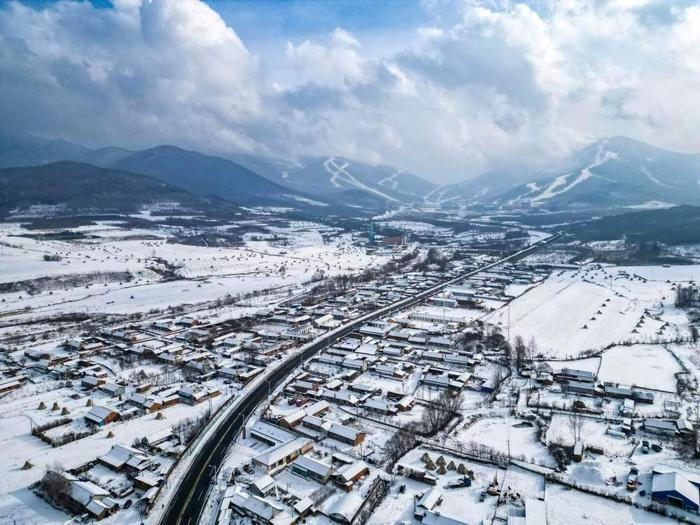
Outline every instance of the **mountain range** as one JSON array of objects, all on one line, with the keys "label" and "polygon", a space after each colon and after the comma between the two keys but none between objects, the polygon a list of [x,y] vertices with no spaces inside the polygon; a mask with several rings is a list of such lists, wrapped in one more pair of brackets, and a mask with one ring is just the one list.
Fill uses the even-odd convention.
[{"label": "mountain range", "polygon": [[439,185],[392,166],[370,164],[342,157],[310,157],[292,161],[244,155],[214,156],[167,145],[136,151],[115,147],[93,149],[68,142],[0,132],[0,168],[42,165],[59,161],[72,161],[117,171],[145,175],[200,198],[216,198],[240,205],[288,207],[326,213],[342,210],[363,210],[374,213],[401,206],[436,208],[469,207],[499,209],[586,210],[648,209],[700,203],[700,155],[674,153],[626,137],[613,137],[600,140],[536,171],[513,169],[492,172],[455,184]]},{"label": "mountain range", "polygon": [[0,169],[0,218],[14,212],[26,215],[37,215],[73,212],[111,213],[138,212],[144,207],[177,208],[181,210],[202,210],[213,202],[195,196],[185,190],[148,176],[71,161],[60,161],[52,163],[33,166]]},{"label": "mountain range", "polygon": [[527,180],[498,196],[495,201],[502,206],[523,205],[537,208],[562,209],[658,208],[684,204],[700,204],[700,155],[674,153],[625,137],[614,137],[601,140],[575,153],[570,160],[570,168],[561,173]]}]

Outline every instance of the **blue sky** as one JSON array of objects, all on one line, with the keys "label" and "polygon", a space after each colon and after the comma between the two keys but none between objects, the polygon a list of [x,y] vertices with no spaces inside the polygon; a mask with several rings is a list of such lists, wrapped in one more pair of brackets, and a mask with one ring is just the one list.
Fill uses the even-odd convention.
[{"label": "blue sky", "polygon": [[539,164],[565,155],[603,136],[623,135],[683,152],[700,152],[700,53],[700,2],[688,0],[352,0],[283,1],[279,0],[112,0],[112,4],[63,0],[0,0],[0,122],[17,130],[95,146],[116,145],[137,148],[169,143],[217,154],[236,152],[291,159],[304,155],[337,155],[393,165],[437,182],[461,180],[493,169],[535,169]]},{"label": "blue sky", "polygon": [[206,2],[219,13],[232,27],[236,27],[239,36],[252,45],[271,40],[293,40],[311,38],[331,31],[337,27],[341,27],[359,36],[375,33],[383,33],[417,28],[425,23],[427,13],[420,3],[409,0],[392,0],[384,2],[373,0],[224,0],[214,1],[210,0]]},{"label": "blue sky", "polygon": [[376,56],[384,55],[401,47],[405,40],[413,38],[415,31],[432,18],[421,2],[410,0],[252,0],[210,0],[206,3],[217,11],[226,22],[235,29],[248,48],[264,57],[269,70],[276,70],[276,76],[285,76],[289,73],[283,57],[287,42],[295,43],[321,38],[339,27],[351,33],[363,43],[367,53]]}]

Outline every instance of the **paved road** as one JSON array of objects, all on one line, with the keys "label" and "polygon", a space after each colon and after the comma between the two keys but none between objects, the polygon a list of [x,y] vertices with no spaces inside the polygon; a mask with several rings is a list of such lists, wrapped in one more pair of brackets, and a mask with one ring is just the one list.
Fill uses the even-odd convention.
[{"label": "paved road", "polygon": [[301,354],[291,357],[280,364],[268,377],[266,381],[261,383],[239,400],[237,408],[229,413],[213,434],[202,446],[181,481],[160,520],[160,525],[195,525],[198,521],[205,504],[214,473],[218,470],[226,456],[229,447],[234,441],[248,418],[271,391],[281,384],[302,361],[308,359],[337,340],[343,338],[355,329],[368,321],[414,305],[445,288],[462,280],[504,263],[517,260],[558,239],[555,235],[528,248],[437,285],[415,295],[369,313],[319,337],[314,341],[305,345]]}]

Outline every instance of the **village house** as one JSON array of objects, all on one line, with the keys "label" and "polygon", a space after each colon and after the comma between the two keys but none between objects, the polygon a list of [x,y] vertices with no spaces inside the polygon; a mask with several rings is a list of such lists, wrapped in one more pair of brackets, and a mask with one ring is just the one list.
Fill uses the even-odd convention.
[{"label": "village house", "polygon": [[369,466],[363,461],[355,461],[339,468],[335,475],[335,483],[347,492],[351,491],[353,488],[355,483],[365,476],[369,474]]},{"label": "village house", "polygon": [[336,423],[333,423],[327,432],[329,437],[349,444],[353,446],[356,446],[363,442],[365,438],[365,433],[362,431]]},{"label": "village house", "polygon": [[652,498],[656,501],[688,511],[697,512],[700,508],[700,495],[698,487],[698,479],[693,484],[683,473],[669,469],[654,469],[652,476],[652,483],[651,492]]},{"label": "village house", "polygon": [[101,520],[119,510],[119,504],[111,499],[108,491],[89,481],[70,480],[70,492],[69,496],[77,513],[88,512],[94,519]]},{"label": "village house", "polygon": [[444,495],[440,489],[434,487],[425,490],[421,496],[416,495],[416,499],[414,503],[414,514],[416,518],[421,519],[423,518],[427,511],[433,511],[442,502]]},{"label": "village house", "polygon": [[141,472],[151,464],[151,460],[147,454],[134,448],[119,444],[115,444],[109,452],[99,457],[98,462],[110,469],[118,472],[125,469],[134,472]]},{"label": "village house", "polygon": [[292,472],[305,478],[313,480],[323,485],[325,485],[329,480],[332,474],[333,470],[332,466],[308,456],[303,455],[296,459],[296,460],[292,466]]},{"label": "village house", "polygon": [[120,413],[114,409],[102,406],[95,405],[84,416],[87,422],[99,426],[104,426],[120,418]]},{"label": "village house", "polygon": [[271,474],[284,468],[300,456],[312,450],[314,446],[313,441],[301,437],[277,445],[254,457],[252,461],[267,472]]}]

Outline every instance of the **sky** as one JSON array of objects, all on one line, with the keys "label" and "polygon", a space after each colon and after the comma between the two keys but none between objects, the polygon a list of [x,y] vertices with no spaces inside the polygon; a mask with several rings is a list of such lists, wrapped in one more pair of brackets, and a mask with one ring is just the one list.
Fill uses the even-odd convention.
[{"label": "sky", "polygon": [[439,183],[460,181],[493,170],[528,169],[562,157],[603,136],[623,135],[676,151],[700,153],[700,2],[665,0],[420,0],[228,0],[123,0],[83,2],[68,0],[0,0],[0,125],[7,130],[72,141],[94,147],[112,145],[139,149],[166,143],[220,155],[241,153],[286,159],[333,155],[395,166]]}]

